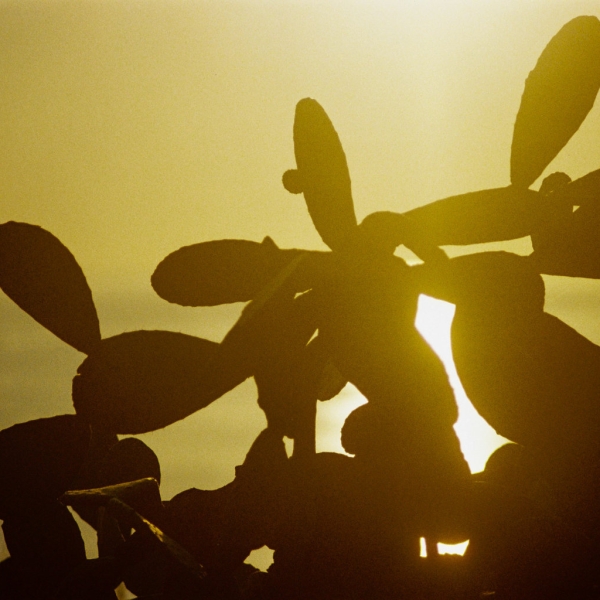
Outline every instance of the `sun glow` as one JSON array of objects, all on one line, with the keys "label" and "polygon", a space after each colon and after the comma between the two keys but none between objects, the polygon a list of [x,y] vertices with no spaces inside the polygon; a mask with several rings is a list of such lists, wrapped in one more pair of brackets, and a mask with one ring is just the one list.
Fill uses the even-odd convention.
[{"label": "sun glow", "polygon": [[[462,451],[469,465],[471,472],[479,472],[483,469],[488,458],[493,451],[509,441],[497,434],[477,412],[467,397],[456,371],[452,356],[450,330],[455,308],[452,304],[423,295],[420,295],[417,317],[415,323],[417,329],[443,362],[459,408],[459,418],[454,427],[460,441]],[[347,416],[356,408],[367,401],[355,387],[349,384],[337,397],[330,401],[318,403],[317,420],[317,452],[344,452],[340,439],[341,428]]]},{"label": "sun glow", "polygon": [[462,451],[473,473],[483,470],[488,457],[499,447],[507,443],[507,439],[497,434],[494,430],[477,412],[467,397],[459,378],[453,361],[450,337],[450,330],[455,308],[452,304],[423,295],[421,295],[415,324],[417,329],[441,359],[446,369],[450,383],[454,391],[459,410],[459,418],[454,427],[461,444]]},{"label": "sun glow", "polygon": [[[456,306],[421,294],[415,326],[420,333],[441,359],[446,369],[459,409],[459,418],[454,427],[461,444],[461,448],[472,472],[479,472],[483,469],[488,458],[493,451],[509,441],[497,434],[477,412],[467,397],[459,378],[453,361],[450,332]],[[452,545],[437,543],[438,554],[450,554],[463,555],[469,543],[468,541]],[[421,548],[421,556],[428,556],[423,542]]]},{"label": "sun glow", "polygon": [[[452,356],[450,333],[455,306],[449,303],[426,296],[420,295],[415,327],[443,362],[459,408],[459,418],[454,427],[460,442],[463,454],[472,472],[479,472],[483,469],[488,458],[493,451],[509,441],[499,436],[477,412],[467,397],[457,373]],[[330,401],[318,403],[316,432],[317,436],[317,452],[344,452],[341,442],[341,429],[346,418],[355,409],[367,401],[354,386],[348,384],[336,398]],[[438,554],[464,554],[468,544],[468,540],[457,545],[438,544]],[[421,540],[421,556],[427,557],[424,540]]]}]

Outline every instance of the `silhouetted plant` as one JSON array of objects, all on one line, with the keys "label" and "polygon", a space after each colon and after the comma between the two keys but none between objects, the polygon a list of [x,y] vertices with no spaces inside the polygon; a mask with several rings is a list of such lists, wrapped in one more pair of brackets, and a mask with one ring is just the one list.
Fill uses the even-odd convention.
[{"label": "silhouetted plant", "polygon": [[[0,225],[0,286],[19,306],[55,335],[87,356],[73,381],[74,414],[31,421],[0,431],[0,513],[10,558],[0,563],[1,597],[112,600],[121,581],[141,598],[218,600],[416,598],[594,598],[598,588],[600,409],[600,348],[544,310],[543,273],[597,277],[599,170],[574,181],[560,172],[547,177],[538,192],[528,189],[582,124],[600,88],[600,23],[593,17],[579,17],[566,24],[550,42],[527,80],[514,131],[511,158],[511,186],[450,197],[403,214],[375,213],[357,225],[346,156],[330,119],[315,99],[302,99],[295,108],[294,145],[297,168],[284,173],[283,184],[291,193],[303,193],[312,222],[331,252],[279,249],[273,241],[217,240],[184,247],[163,259],[152,276],[153,289],[166,300],[187,306],[250,302],[221,343],[167,331],[133,331],[102,340],[91,292],[76,259],[58,239],[38,226],[11,222]],[[116,437],[159,429],[202,409],[251,376],[268,421],[230,483],[216,490],[188,489],[163,503],[159,488],[161,472],[156,454],[138,439]],[[492,455],[483,473],[471,478],[452,426],[459,415],[443,365],[414,327],[418,299],[423,292],[457,304],[451,339],[458,371],[473,404],[497,431],[515,442]],[[343,447],[353,456],[315,452],[316,403],[336,396],[351,381],[369,401],[349,415],[342,430]],[[504,240],[531,235],[535,252],[528,258],[497,251],[449,259],[439,246]],[[97,529],[99,558],[87,561],[79,529],[66,506],[70,506]],[[250,552],[265,545],[275,550],[273,566],[265,574],[244,563]],[[464,559],[438,556],[436,542],[471,539]],[[426,261],[412,268],[391,252],[402,243]],[[419,558],[419,538],[427,538],[428,559]],[[283,436],[294,439],[294,453],[288,459]]]}]

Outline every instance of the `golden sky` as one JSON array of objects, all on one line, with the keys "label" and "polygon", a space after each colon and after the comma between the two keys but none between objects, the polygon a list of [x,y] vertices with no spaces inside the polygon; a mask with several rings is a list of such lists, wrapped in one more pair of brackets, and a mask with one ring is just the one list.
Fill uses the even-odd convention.
[{"label": "golden sky", "polygon": [[[389,209],[401,211],[451,194],[508,184],[510,139],[524,81],[546,43],[566,21],[579,14],[600,14],[598,1],[542,0],[358,2],[258,1],[38,1],[0,2],[0,218],[41,224],[60,238],[80,261],[95,292],[148,288],[148,277],[161,257],[183,245],[209,239],[235,237],[259,240],[270,234],[280,246],[322,247],[300,197],[290,196],[279,182],[283,171],[294,166],[291,133],[295,103],[304,96],[314,97],[324,106],[338,130],[348,156],[358,219],[375,210]],[[576,176],[598,167],[600,158],[598,139],[599,111],[593,111],[580,131],[552,166]]]},{"label": "golden sky", "polygon": [[[104,336],[142,327],[175,329],[219,340],[238,314],[239,307],[193,310],[168,305],[153,294],[148,280],[159,260],[182,245],[219,238],[261,239],[268,234],[282,247],[324,248],[309,218],[301,196],[290,196],[281,185],[281,173],[294,166],[292,128],[296,101],[311,96],[321,102],[337,129],[348,157],[358,220],[376,210],[403,211],[453,194],[509,184],[510,137],[525,79],[547,42],[569,19],[582,14],[600,15],[599,1],[568,0],[260,1],[191,0],[83,1],[0,1],[0,222],[15,220],[41,225],[56,235],[80,261],[95,296]],[[50,335],[2,296],[0,397],[0,429],[22,420],[70,411],[70,381],[83,356]],[[166,484],[169,498],[195,473],[198,479],[186,484],[211,487],[225,483],[262,424],[260,412],[253,412],[256,428],[247,432],[244,406],[253,401],[253,384],[245,384],[225,408],[213,407],[152,437],[164,451],[164,471],[180,469]],[[595,300],[600,289],[596,282],[548,278],[548,309],[600,343]],[[600,109],[596,105],[581,128],[546,172],[564,170],[574,178],[600,167]],[[237,410],[226,428],[220,429],[225,413]],[[227,454],[232,430],[238,447]]]}]

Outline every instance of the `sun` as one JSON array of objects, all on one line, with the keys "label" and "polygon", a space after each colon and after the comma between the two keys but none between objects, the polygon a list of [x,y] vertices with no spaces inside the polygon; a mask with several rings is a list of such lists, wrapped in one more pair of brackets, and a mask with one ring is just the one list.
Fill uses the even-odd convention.
[{"label": "sun", "polygon": [[[422,294],[419,299],[418,309],[415,325],[417,329],[443,362],[459,408],[459,418],[454,427],[460,442],[462,451],[472,473],[482,471],[488,458],[498,447],[510,441],[497,434],[494,430],[477,412],[466,395],[458,376],[452,355],[450,332],[455,309],[455,305],[423,295]],[[317,420],[317,451],[344,452],[340,439],[341,428],[347,416],[356,408],[367,401],[354,386],[348,384],[337,398],[327,402],[319,402]]]}]

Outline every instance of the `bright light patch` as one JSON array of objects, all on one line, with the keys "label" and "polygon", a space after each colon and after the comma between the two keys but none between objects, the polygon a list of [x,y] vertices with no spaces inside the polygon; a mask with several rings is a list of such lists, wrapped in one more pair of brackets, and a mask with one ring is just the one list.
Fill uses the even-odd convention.
[{"label": "bright light patch", "polygon": [[415,322],[415,327],[445,364],[452,363],[452,355],[450,335],[450,329],[455,310],[455,305],[423,295],[419,297],[417,316]]},{"label": "bright light patch", "polygon": [[316,452],[334,452],[346,454],[341,444],[341,429],[348,415],[354,410],[367,402],[367,401],[353,385],[347,384],[345,388],[334,398],[328,401],[318,402],[317,407],[316,432]]},{"label": "bright light patch", "polygon": [[418,311],[415,323],[417,329],[443,362],[459,408],[459,418],[454,427],[461,444],[462,451],[473,473],[483,470],[486,462],[491,453],[509,441],[505,438],[498,435],[477,412],[467,397],[457,373],[452,356],[450,330],[455,308],[452,304],[423,295],[419,299]]},{"label": "bright light patch", "polygon": [[457,544],[450,545],[441,543],[437,544],[439,554],[465,555],[464,554],[469,544],[469,540],[465,540],[467,541]]},{"label": "bright light patch", "polygon": [[261,571],[266,571],[273,562],[274,551],[266,546],[260,548],[251,552],[245,561],[246,564],[249,564],[257,568]]},{"label": "bright light patch", "polygon": [[[457,544],[449,544],[437,543],[438,554],[442,555],[446,554],[463,556],[469,544],[469,540],[465,540],[467,541]],[[420,557],[425,558],[428,556],[427,551],[426,539],[422,537],[420,539]]]},{"label": "bright light patch", "polygon": [[290,438],[284,436],[283,440],[284,442],[286,453],[288,457],[288,458],[292,456],[293,452],[294,444],[294,440]]},{"label": "bright light patch", "polygon": [[[473,473],[483,470],[488,457],[499,447],[509,441],[497,434],[477,412],[467,397],[457,374],[452,355],[450,336],[450,330],[455,308],[452,304],[423,295],[420,295],[415,326],[443,362],[459,408],[459,418],[454,427],[460,441],[462,451]],[[349,383],[338,396],[331,400],[317,403],[316,441],[317,452],[332,452],[345,453],[341,444],[341,429],[346,418],[355,408],[366,403],[366,399]]]}]

